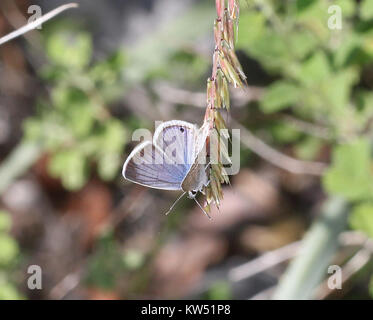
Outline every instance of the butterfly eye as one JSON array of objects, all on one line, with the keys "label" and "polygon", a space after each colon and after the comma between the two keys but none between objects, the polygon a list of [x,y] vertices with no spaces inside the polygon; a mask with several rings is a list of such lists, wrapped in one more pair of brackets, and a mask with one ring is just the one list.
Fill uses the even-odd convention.
[{"label": "butterfly eye", "polygon": [[182,133],[186,130],[185,129],[181,127],[180,130]]}]

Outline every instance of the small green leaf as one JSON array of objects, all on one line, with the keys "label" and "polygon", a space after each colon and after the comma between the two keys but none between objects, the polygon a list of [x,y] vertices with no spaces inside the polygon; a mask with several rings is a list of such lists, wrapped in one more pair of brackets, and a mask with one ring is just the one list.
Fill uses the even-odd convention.
[{"label": "small green leaf", "polygon": [[0,211],[0,232],[6,232],[10,230],[12,222],[11,219],[10,215],[6,212],[4,211]]},{"label": "small green leaf", "polygon": [[210,300],[227,300],[232,299],[232,294],[230,286],[228,282],[222,281],[218,281],[213,284],[209,289],[207,293],[207,299]]},{"label": "small green leaf", "polygon": [[121,158],[118,153],[106,153],[101,156],[98,161],[98,166],[97,170],[99,175],[103,180],[108,181],[112,180],[116,175],[121,164]]},{"label": "small green leaf", "polygon": [[306,160],[311,160],[315,159],[316,156],[318,152],[319,152],[322,145],[320,141],[321,140],[316,139],[312,137],[309,137],[303,141],[296,146],[295,148],[295,152],[298,158]]},{"label": "small green leaf", "polygon": [[329,103],[329,107],[339,111],[347,107],[349,103],[352,87],[359,79],[359,77],[356,70],[351,68],[352,69],[344,69],[344,70],[332,75],[330,79],[322,83],[322,91],[325,97]]},{"label": "small green leaf", "polygon": [[70,149],[72,150],[67,150],[56,153],[52,158],[49,167],[50,172],[53,176],[61,178],[63,186],[70,190],[77,190],[81,188],[85,183],[87,179],[87,175],[86,160],[83,154],[76,149]]},{"label": "small green leaf", "polygon": [[313,55],[313,56],[303,63],[300,71],[297,76],[298,80],[308,86],[317,85],[322,81],[329,77],[331,72],[329,63],[327,58],[324,52],[319,51]]},{"label": "small green leaf", "polygon": [[102,135],[102,145],[101,147],[104,152],[121,152],[125,143],[126,143],[128,138],[124,127],[121,121],[117,120],[109,120],[105,125],[104,131]]},{"label": "small green leaf", "polygon": [[263,63],[267,68],[275,70],[286,68],[290,67],[289,66],[291,55],[289,48],[284,40],[282,36],[276,33],[266,30],[266,32],[260,37],[254,41],[248,50],[251,55],[252,55]]},{"label": "small green leaf", "polygon": [[302,59],[306,57],[309,53],[313,51],[317,45],[317,38],[310,32],[306,30],[304,31],[298,31],[297,29],[297,31],[293,33],[288,35],[288,40],[290,44],[291,48],[291,49],[294,54],[298,59]]},{"label": "small green leaf", "polygon": [[371,164],[370,149],[370,145],[367,139],[360,138],[351,143],[337,146],[333,151],[332,160],[332,164],[323,178],[323,183],[324,187],[329,193],[343,196],[350,200],[360,200],[373,198],[373,178]]},{"label": "small green leaf", "polygon": [[92,53],[92,41],[90,35],[87,33],[79,32],[81,33],[74,33],[70,31],[63,31],[59,32],[56,32],[49,36],[47,42],[47,53],[50,59],[56,64],[64,67],[71,68],[82,68],[88,65],[90,61]]},{"label": "small green leaf", "polygon": [[356,7],[356,3],[355,1],[347,0],[336,0],[333,4],[340,6],[342,11],[343,17],[350,17],[354,15],[355,13]]},{"label": "small green leaf", "polygon": [[349,223],[352,229],[359,230],[363,232],[368,236],[373,238],[373,203],[363,203],[356,206],[349,217]]},{"label": "small green leaf", "polygon": [[16,287],[11,283],[5,279],[2,279],[2,275],[0,273],[0,300],[19,300],[24,298],[18,293],[18,292]]},{"label": "small green leaf", "polygon": [[277,81],[268,88],[263,97],[261,101],[261,107],[264,112],[269,113],[278,111],[287,107],[291,106],[297,102],[299,97],[299,90],[296,85],[292,83],[284,81]]},{"label": "small green leaf", "polygon": [[0,234],[0,266],[8,265],[10,263],[15,259],[19,251],[18,248],[16,241],[9,236],[5,234]]},{"label": "small green leaf", "polygon": [[305,11],[313,6],[317,1],[318,0],[296,0],[296,8],[298,12],[300,12]]},{"label": "small green leaf", "polygon": [[270,130],[275,140],[281,143],[289,143],[294,142],[299,139],[301,135],[299,131],[295,130],[294,127],[291,126],[285,123],[279,123],[277,124],[273,124],[270,128]]},{"label": "small green leaf", "polygon": [[265,19],[264,15],[260,12],[250,11],[245,11],[240,15],[239,24],[239,30],[236,47],[241,48],[245,48],[249,49],[252,43],[256,40],[260,38],[263,34],[265,30]]},{"label": "small green leaf", "polygon": [[360,4],[360,17],[364,20],[368,20],[373,18],[373,2],[370,0],[363,0]]},{"label": "small green leaf", "polygon": [[137,250],[129,250],[125,252],[123,256],[123,263],[126,269],[127,268],[129,270],[134,270],[139,268],[144,262],[144,257],[143,253]]}]

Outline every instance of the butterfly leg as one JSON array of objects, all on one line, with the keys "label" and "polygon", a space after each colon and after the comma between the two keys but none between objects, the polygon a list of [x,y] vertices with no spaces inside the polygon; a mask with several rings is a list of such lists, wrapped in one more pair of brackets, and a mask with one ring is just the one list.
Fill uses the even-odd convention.
[{"label": "butterfly leg", "polygon": [[170,208],[165,214],[166,215],[167,215],[171,212],[174,207],[178,202],[186,193],[187,192],[183,192],[177,199]]},{"label": "butterfly leg", "polygon": [[203,212],[208,218],[210,220],[212,220],[211,216],[206,212],[194,196],[193,198],[194,200]]}]

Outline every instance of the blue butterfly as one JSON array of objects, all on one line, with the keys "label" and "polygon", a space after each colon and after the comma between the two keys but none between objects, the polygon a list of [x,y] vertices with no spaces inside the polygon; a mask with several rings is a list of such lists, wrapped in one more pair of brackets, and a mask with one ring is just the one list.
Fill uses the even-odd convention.
[{"label": "blue butterfly", "polygon": [[207,186],[209,182],[207,172],[205,147],[207,138],[209,133],[209,125],[207,122],[199,129],[194,125],[185,121],[175,120],[165,122],[158,126],[154,134],[152,142],[146,141],[140,144],[133,150],[124,163],[122,173],[124,178],[132,182],[148,187],[166,190],[180,190],[184,192],[175,202],[166,214],[170,212],[179,199],[187,193],[190,199],[194,199],[203,212],[210,218],[210,217],[195,198],[198,191],[201,192],[204,186]]}]

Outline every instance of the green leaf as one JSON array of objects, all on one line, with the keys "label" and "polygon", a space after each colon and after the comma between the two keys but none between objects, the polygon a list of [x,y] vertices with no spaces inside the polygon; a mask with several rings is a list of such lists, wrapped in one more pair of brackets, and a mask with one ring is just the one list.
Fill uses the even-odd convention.
[{"label": "green leaf", "polygon": [[91,59],[92,51],[92,43],[91,36],[87,33],[79,32],[81,33],[76,33],[69,31],[61,31],[54,33],[48,37],[46,47],[49,58],[56,64],[64,67],[71,68],[76,68],[80,69],[88,65]]},{"label": "green leaf", "polygon": [[105,125],[104,129],[99,138],[100,142],[98,153],[98,173],[102,179],[108,181],[113,179],[116,175],[121,164],[121,154],[123,150],[125,144],[128,138],[125,129],[120,121],[116,120],[109,120]]},{"label": "green leaf", "polygon": [[305,140],[298,144],[295,148],[295,152],[298,158],[306,160],[314,160],[316,156],[320,150],[322,144],[319,140],[312,137],[307,137]]},{"label": "green leaf", "polygon": [[352,228],[363,232],[368,236],[373,238],[373,203],[363,203],[356,206],[349,217],[349,223],[351,227]]},{"label": "green leaf", "polygon": [[270,127],[270,130],[275,140],[281,143],[290,143],[295,141],[299,139],[300,135],[301,135],[299,131],[296,130],[291,126],[287,124],[283,123],[278,123],[280,124],[275,124]]},{"label": "green leaf", "polygon": [[312,8],[312,6],[319,0],[296,0],[296,8],[298,12],[301,12],[306,10]]},{"label": "green leaf", "polygon": [[123,255],[122,260],[123,258],[123,263],[126,269],[130,270],[134,270],[139,268],[144,262],[144,255],[141,251],[135,250],[127,250]]},{"label": "green leaf", "polygon": [[222,281],[218,281],[213,284],[209,289],[206,295],[208,300],[228,300],[232,298],[232,294],[230,286],[228,282]]},{"label": "green leaf", "polygon": [[293,53],[298,59],[302,59],[306,57],[310,52],[314,50],[318,43],[317,39],[312,33],[307,30],[302,31],[298,29],[295,33],[288,34],[288,40],[290,44]]},{"label": "green leaf", "polygon": [[261,107],[264,112],[269,113],[278,111],[287,107],[291,106],[297,102],[299,98],[299,90],[296,85],[290,82],[282,81],[277,81],[269,87],[263,96],[261,103]]},{"label": "green leaf", "polygon": [[7,212],[3,211],[0,211],[0,232],[6,232],[10,230],[12,222],[10,216]]},{"label": "green leaf", "polygon": [[329,107],[335,108],[333,111],[341,112],[339,111],[347,107],[350,101],[350,97],[352,88],[355,83],[359,80],[359,76],[356,69],[345,69],[337,73],[332,75],[331,78],[326,81],[322,82],[322,91],[327,100]]},{"label": "green leaf", "polygon": [[291,55],[289,51],[289,48],[281,35],[275,33],[269,30],[265,30],[267,31],[259,38],[254,41],[248,50],[249,54],[253,56],[263,63],[266,67],[270,69],[277,70],[285,68],[287,69],[291,61]]},{"label": "green leaf", "polygon": [[59,109],[59,113],[62,117],[64,124],[75,136],[80,137],[85,136],[89,134],[94,124],[94,107],[86,94],[82,91],[76,88],[60,85],[54,88],[52,92],[52,99],[55,106]]},{"label": "green leaf", "polygon": [[356,3],[355,1],[347,0],[335,0],[333,4],[340,6],[342,11],[343,17],[350,17],[354,15],[355,13],[356,7]]},{"label": "green leaf", "polygon": [[303,63],[301,68],[297,76],[298,80],[308,86],[318,85],[322,81],[329,77],[331,73],[330,66],[327,57],[323,51],[317,51],[313,56]]},{"label": "green leaf", "polygon": [[370,0],[363,0],[360,4],[360,17],[364,20],[368,20],[373,18],[373,2]]},{"label": "green leaf", "polygon": [[1,274],[0,275],[0,300],[18,300],[23,299],[23,298],[17,290],[17,288],[11,283]]},{"label": "green leaf", "polygon": [[242,48],[249,49],[253,42],[261,37],[265,31],[265,23],[266,23],[264,15],[260,12],[252,11],[245,11],[240,15],[239,24],[239,31],[237,41],[237,45],[236,43],[237,48]]},{"label": "green leaf", "polygon": [[121,164],[121,157],[116,153],[106,153],[101,156],[98,161],[97,167],[98,173],[100,177],[101,178],[106,181],[109,181],[113,179],[116,175]]},{"label": "green leaf", "polygon": [[345,66],[354,65],[362,65],[370,60],[368,53],[365,52],[362,46],[363,44],[363,37],[355,32],[353,32],[342,41],[340,43],[334,50],[334,66],[341,68]]},{"label": "green leaf", "polygon": [[298,11],[296,15],[297,28],[302,29],[303,26],[308,29],[314,33],[321,41],[326,41],[330,35],[330,30],[328,26],[327,22],[330,16],[328,13],[328,8],[332,3],[329,4],[327,1],[322,1],[318,0],[314,1],[301,0],[297,2],[298,6]]},{"label": "green leaf", "polygon": [[332,194],[341,195],[352,201],[357,200],[368,199],[373,197],[373,178],[371,164],[370,149],[370,145],[367,139],[361,138],[351,143],[337,146],[333,151],[332,160],[332,164],[323,178],[323,184],[326,191]]},{"label": "green leaf", "polygon": [[77,149],[71,149],[58,152],[52,158],[49,167],[50,172],[53,176],[61,178],[63,186],[70,190],[77,190],[81,188],[85,183],[87,179],[87,172],[86,159],[82,153]]},{"label": "green leaf", "polygon": [[124,127],[121,121],[117,120],[111,120],[106,122],[104,130],[102,137],[101,147],[104,152],[121,152],[128,138]]},{"label": "green leaf", "polygon": [[94,65],[90,71],[90,77],[95,80],[100,88],[105,88],[109,86],[113,86],[118,79],[125,64],[125,56],[122,51],[118,50],[115,54],[111,55],[109,58]]},{"label": "green leaf", "polygon": [[19,251],[18,248],[16,241],[9,236],[5,234],[0,234],[0,266],[2,266],[10,264],[16,257]]}]

